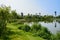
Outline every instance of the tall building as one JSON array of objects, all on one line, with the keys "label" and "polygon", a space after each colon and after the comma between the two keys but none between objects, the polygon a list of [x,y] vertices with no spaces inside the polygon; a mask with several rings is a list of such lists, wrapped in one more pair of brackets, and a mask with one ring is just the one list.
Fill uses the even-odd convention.
[{"label": "tall building", "polygon": [[54,14],[55,12],[55,18],[57,14],[57,13],[55,10]]},{"label": "tall building", "polygon": [[21,16],[23,17],[23,12],[21,12]]}]

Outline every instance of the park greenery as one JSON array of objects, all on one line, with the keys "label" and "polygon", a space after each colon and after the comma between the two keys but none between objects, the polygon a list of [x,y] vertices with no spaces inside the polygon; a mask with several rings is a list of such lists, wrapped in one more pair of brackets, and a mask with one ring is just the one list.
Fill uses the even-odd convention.
[{"label": "park greenery", "polygon": [[[33,14],[29,15],[31,14],[25,15],[24,16],[22,12],[21,14],[23,15],[19,15],[16,11],[17,10],[11,10],[11,7],[10,6],[6,7],[8,6],[1,6],[0,9],[0,40],[59,40],[60,39],[60,35],[59,37],[60,33],[58,33],[55,35],[50,32],[47,28],[40,24],[35,23],[31,26],[30,26],[26,24],[23,23],[26,22],[37,22],[42,21],[49,22],[53,22],[54,18],[58,18],[59,20],[60,16],[60,15],[56,17],[55,17],[52,15],[43,15],[45,16],[37,15],[31,15]],[[40,13],[39,12],[39,14],[40,14]]]}]

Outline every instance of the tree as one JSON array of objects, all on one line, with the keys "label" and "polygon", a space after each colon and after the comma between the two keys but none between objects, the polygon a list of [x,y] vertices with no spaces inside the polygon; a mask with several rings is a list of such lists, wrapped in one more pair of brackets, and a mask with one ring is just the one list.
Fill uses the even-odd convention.
[{"label": "tree", "polygon": [[16,10],[12,10],[11,12],[14,19],[17,19],[17,14]]},{"label": "tree", "polygon": [[6,35],[6,25],[9,18],[8,18],[10,11],[10,7],[2,6],[0,8],[0,36],[3,40],[6,36],[5,33]]}]

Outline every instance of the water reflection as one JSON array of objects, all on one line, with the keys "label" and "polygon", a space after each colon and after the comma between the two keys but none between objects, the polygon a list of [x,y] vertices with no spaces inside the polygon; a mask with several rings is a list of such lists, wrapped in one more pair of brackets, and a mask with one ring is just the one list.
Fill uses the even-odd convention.
[{"label": "water reflection", "polygon": [[[56,34],[58,32],[60,32],[60,21],[54,20],[56,21],[50,22],[44,21],[36,22],[37,23],[41,24],[43,26],[48,28],[51,33]],[[24,23],[29,25],[30,25],[30,26],[35,23],[35,22],[31,22],[29,23]]]},{"label": "water reflection", "polygon": [[57,21],[59,25],[60,24],[60,20],[58,21],[59,20],[55,20],[55,27],[57,27],[57,23],[56,23]]},{"label": "water reflection", "polygon": [[55,27],[57,27],[56,21],[55,23]]},{"label": "water reflection", "polygon": [[55,19],[55,27],[57,27],[57,24]]},{"label": "water reflection", "polygon": [[56,21],[50,23],[40,22],[39,22],[42,26],[47,27],[51,33],[56,34],[58,32],[60,32],[60,23],[59,23]]},{"label": "water reflection", "polygon": [[57,19],[56,22],[60,23],[60,19],[59,22]]}]

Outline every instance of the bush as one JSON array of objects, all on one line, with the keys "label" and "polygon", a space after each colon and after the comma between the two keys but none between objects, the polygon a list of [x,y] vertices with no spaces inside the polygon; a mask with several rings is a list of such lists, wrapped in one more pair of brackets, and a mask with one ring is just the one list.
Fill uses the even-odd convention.
[{"label": "bush", "polygon": [[45,39],[50,40],[51,36],[51,35],[47,33],[42,30],[43,31],[40,31],[36,34],[39,36]]},{"label": "bush", "polygon": [[39,24],[33,24],[31,28],[31,31],[34,33],[40,30],[41,30],[41,25]]},{"label": "bush", "polygon": [[60,33],[57,33],[57,40],[60,40]]},{"label": "bush", "polygon": [[33,24],[31,28],[31,30],[33,34],[33,36],[38,36],[43,38],[49,40],[51,39],[51,35],[50,31],[47,31],[49,30],[45,27],[43,27],[39,24]]},{"label": "bush", "polygon": [[5,32],[0,38],[2,40],[11,40],[9,36],[15,33],[12,31],[10,30],[12,29],[7,28]]},{"label": "bush", "polygon": [[42,30],[46,33],[51,34],[49,30],[45,27],[42,27]]},{"label": "bush", "polygon": [[60,33],[58,33],[54,35],[51,35],[51,40],[60,40]]},{"label": "bush", "polygon": [[29,32],[31,28],[29,27],[31,26],[26,25],[22,26],[21,26],[18,28],[27,32]]},{"label": "bush", "polygon": [[34,36],[38,36],[43,38],[47,40],[50,40],[51,39],[51,35],[53,35],[49,32],[51,31],[47,31],[49,30],[45,27],[43,27],[39,24],[33,24],[31,27],[27,25],[23,25],[18,28],[24,31],[29,32],[30,31],[33,35]]}]

